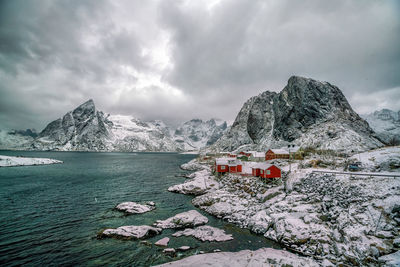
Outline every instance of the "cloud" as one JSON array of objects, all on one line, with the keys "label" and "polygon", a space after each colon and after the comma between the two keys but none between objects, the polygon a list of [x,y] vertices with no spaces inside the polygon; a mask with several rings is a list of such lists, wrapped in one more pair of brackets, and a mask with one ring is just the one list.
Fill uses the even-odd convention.
[{"label": "cloud", "polygon": [[280,91],[291,75],[301,75],[331,82],[341,88],[356,111],[363,112],[383,107],[400,110],[398,98],[400,59],[400,9],[397,1],[345,1],[325,2],[310,0],[300,2],[286,1],[247,1],[241,0],[185,1],[161,0],[145,1],[105,1],[101,0],[73,1],[0,1],[0,128],[22,128],[33,127],[41,129],[48,123],[90,98],[94,99],[99,109],[110,113],[133,114],[144,119],[161,119],[173,124],[194,118],[208,119],[215,116],[232,122],[242,105],[248,98],[265,90]]}]

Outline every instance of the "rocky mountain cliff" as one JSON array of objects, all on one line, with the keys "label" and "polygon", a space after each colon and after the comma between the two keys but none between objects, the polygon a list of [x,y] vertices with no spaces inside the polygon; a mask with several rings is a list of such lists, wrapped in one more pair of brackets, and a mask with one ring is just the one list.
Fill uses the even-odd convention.
[{"label": "rocky mountain cliff", "polygon": [[175,142],[177,142],[182,150],[198,150],[207,146],[214,144],[223,134],[227,128],[226,122],[216,121],[215,119],[211,119],[207,121],[203,121],[199,119],[193,119],[186,122],[181,125],[175,130],[173,134]]},{"label": "rocky mountain cliff", "polygon": [[250,98],[244,105],[237,116],[230,130],[221,137],[210,149],[228,151],[240,149],[252,149],[263,150],[285,146],[290,143],[299,146],[348,151],[349,150],[360,151],[378,147],[383,145],[366,121],[361,118],[352,108],[339,88],[327,82],[322,82],[307,78],[294,76],[289,79],[288,83],[280,93],[266,91],[257,96]]},{"label": "rocky mountain cliff", "polygon": [[[192,120],[183,124],[175,130],[170,128],[161,121],[142,121],[132,116],[118,115],[110,115],[96,109],[93,100],[89,100],[72,111],[68,112],[62,117],[48,124],[43,131],[38,134],[36,138],[32,136],[26,139],[21,146],[12,145],[19,140],[12,139],[13,142],[4,142],[7,148],[13,148],[39,150],[84,151],[119,151],[123,152],[134,151],[174,151],[197,150],[207,145],[212,144],[220,137],[226,128],[226,122],[218,124],[214,119],[204,122],[200,120]],[[3,138],[10,141],[9,134]]]},{"label": "rocky mountain cliff", "polygon": [[370,114],[365,115],[361,115],[369,124],[372,129],[376,132],[379,138],[388,144],[395,145],[400,145],[400,111],[396,112],[389,109],[381,109],[383,110],[376,111]]}]

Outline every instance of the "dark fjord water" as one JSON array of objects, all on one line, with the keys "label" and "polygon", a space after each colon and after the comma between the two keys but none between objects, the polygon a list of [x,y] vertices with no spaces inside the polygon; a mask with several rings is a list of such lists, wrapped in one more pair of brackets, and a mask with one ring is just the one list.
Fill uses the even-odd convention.
[{"label": "dark fjord water", "polygon": [[[156,219],[165,219],[180,212],[187,211],[194,208],[190,201],[192,197],[166,191],[169,186],[183,182],[184,178],[178,176],[186,172],[179,169],[179,165],[191,160],[195,156],[170,153],[101,153],[0,151],[1,155],[20,155],[32,157],[44,157],[62,160],[65,164],[0,168],[0,266],[17,266],[21,265],[36,266],[147,266],[167,262],[198,253],[200,251],[210,252],[217,248],[223,251],[234,251],[278,246],[262,237],[201,212],[209,218],[209,225],[224,229],[228,233],[233,234],[234,240],[226,242],[202,242],[190,237],[171,238],[170,247],[188,245],[195,248],[172,258],[163,254],[162,249],[155,246],[149,247],[133,240],[97,239],[96,234],[104,228],[114,228],[124,225],[151,225]],[[157,209],[144,214],[127,216],[113,209],[119,203],[126,201],[155,201]],[[164,230],[161,234],[147,240],[153,243],[164,236],[170,237],[174,230]]]}]

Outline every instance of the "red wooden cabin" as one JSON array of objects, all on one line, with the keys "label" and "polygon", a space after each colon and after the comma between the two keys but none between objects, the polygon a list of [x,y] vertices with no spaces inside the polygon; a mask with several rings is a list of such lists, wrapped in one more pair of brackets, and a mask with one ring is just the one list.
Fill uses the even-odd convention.
[{"label": "red wooden cabin", "polygon": [[283,149],[269,149],[265,154],[265,160],[280,159],[289,159],[289,152]]},{"label": "red wooden cabin", "polygon": [[224,173],[229,172],[228,158],[217,158],[215,162],[215,171],[218,173]]},{"label": "red wooden cabin", "polygon": [[267,178],[280,178],[281,176],[281,170],[277,167],[275,165],[263,163],[260,163],[252,167],[252,175],[256,177]]},{"label": "red wooden cabin", "polygon": [[280,178],[281,176],[281,169],[280,169],[274,165],[270,165],[269,167],[265,167],[260,169],[260,177],[263,178]]},{"label": "red wooden cabin", "polygon": [[217,158],[215,162],[215,169],[217,173],[227,173],[225,172],[234,173],[241,173],[242,171],[242,164],[240,160],[236,160],[231,158]]}]

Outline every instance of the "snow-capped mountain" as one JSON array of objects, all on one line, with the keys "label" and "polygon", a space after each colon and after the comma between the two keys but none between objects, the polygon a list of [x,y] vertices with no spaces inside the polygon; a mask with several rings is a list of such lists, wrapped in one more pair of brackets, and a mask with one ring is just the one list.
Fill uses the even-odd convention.
[{"label": "snow-capped mountain", "polygon": [[203,121],[200,119],[193,119],[184,123],[177,128],[174,133],[174,140],[179,144],[182,150],[198,150],[207,146],[214,144],[222,135],[227,128],[227,123],[213,119],[207,121]]},{"label": "snow-capped mountain", "polygon": [[361,115],[369,124],[372,129],[376,132],[380,139],[387,143],[393,145],[400,144],[400,111],[396,112],[389,109],[381,109],[383,110],[376,111],[370,114],[365,115]]},{"label": "snow-capped mountain", "polygon": [[74,110],[69,112],[62,117],[50,123],[39,135],[31,145],[30,149],[39,150],[86,151],[177,151],[180,149],[173,140],[169,133],[170,131],[166,125],[160,121],[144,122],[131,116],[115,115],[107,115],[100,111],[96,110],[93,100],[89,100]]},{"label": "snow-capped mountain", "polygon": [[25,130],[16,130],[8,131],[0,130],[0,149],[17,149],[22,147],[26,147],[29,144],[36,138],[38,134],[37,134],[36,130],[32,129],[29,129]]},{"label": "snow-capped mountain", "polygon": [[361,118],[352,108],[339,88],[326,82],[322,82],[307,78],[293,76],[288,81],[288,85],[279,93],[266,91],[257,96],[250,98],[244,105],[237,116],[232,126],[210,149],[230,151],[239,149],[252,149],[263,150],[285,146],[290,143],[298,146],[347,151],[361,151],[382,146],[383,145],[366,121]]},{"label": "snow-capped mountain", "polygon": [[176,129],[172,129],[160,120],[150,121],[143,121],[132,116],[106,114],[96,109],[93,100],[89,100],[72,111],[68,112],[62,117],[48,124],[43,131],[38,134],[30,130],[24,131],[14,131],[10,132],[0,131],[0,149],[7,149],[55,150],[66,151],[119,151],[123,152],[134,151],[174,151],[197,150],[214,143],[223,133],[226,128],[226,122],[216,122],[214,119],[204,122],[200,120],[192,120],[185,123]]}]

